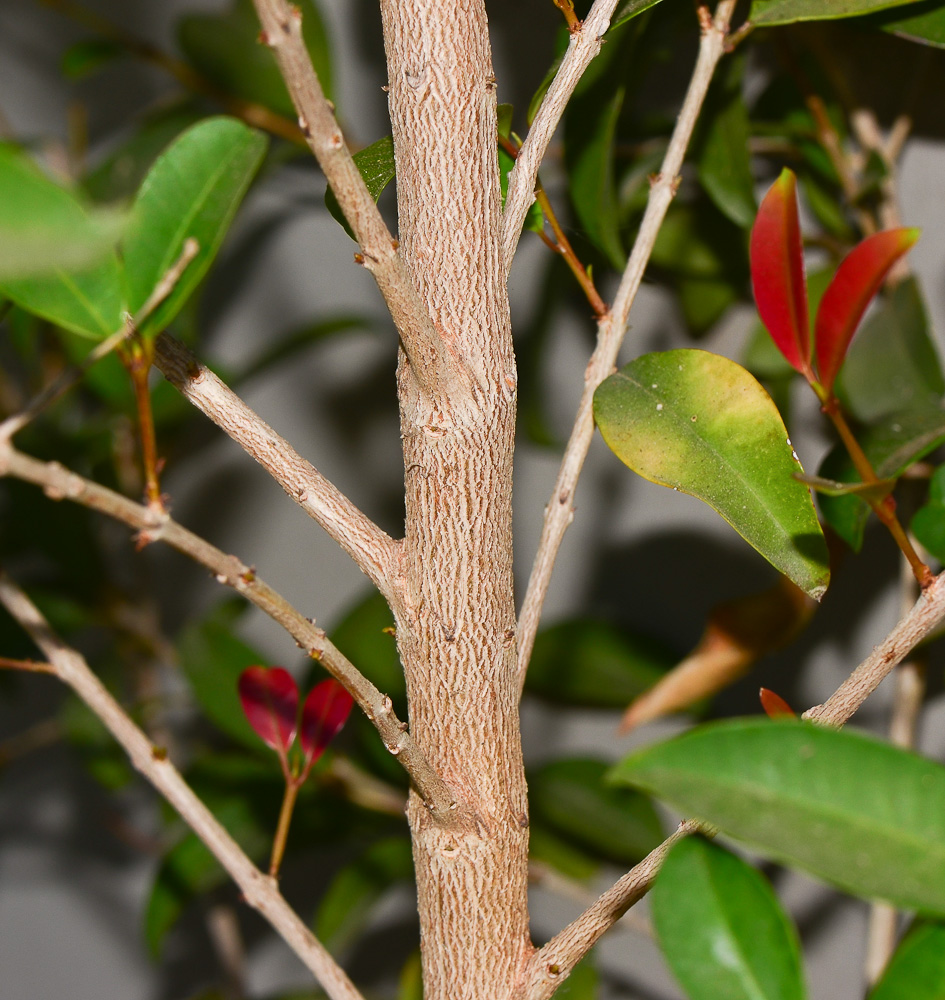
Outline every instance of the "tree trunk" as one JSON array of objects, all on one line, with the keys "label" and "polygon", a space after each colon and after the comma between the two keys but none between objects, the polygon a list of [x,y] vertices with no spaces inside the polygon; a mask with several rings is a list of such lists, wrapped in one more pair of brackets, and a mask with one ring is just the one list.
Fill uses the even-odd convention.
[{"label": "tree trunk", "polygon": [[450,829],[435,823],[416,795],[409,804],[421,926],[425,1000],[507,997],[530,949],[527,908],[528,813],[518,716],[515,614],[512,567],[511,498],[516,378],[500,239],[501,209],[496,148],[495,91],[485,10],[481,0],[382,0],[397,178],[400,245],[408,267],[444,343],[467,377],[438,396],[422,391],[403,355],[398,374],[405,461],[406,521],[402,571],[395,608],[400,650],[406,673],[412,734],[457,796],[458,813],[468,817]]}]

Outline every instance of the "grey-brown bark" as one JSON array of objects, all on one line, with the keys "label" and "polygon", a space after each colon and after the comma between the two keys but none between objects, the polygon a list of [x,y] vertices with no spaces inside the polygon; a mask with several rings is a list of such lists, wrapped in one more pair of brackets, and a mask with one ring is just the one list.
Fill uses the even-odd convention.
[{"label": "grey-brown bark", "polygon": [[443,775],[470,816],[451,829],[435,823],[415,796],[409,806],[420,909],[425,998],[507,996],[530,949],[526,901],[528,824],[526,792],[518,725],[515,613],[512,572],[511,497],[516,378],[500,239],[501,221],[496,145],[495,92],[485,11],[480,0],[437,3],[382,1],[396,160],[400,250],[443,343],[464,374],[443,393],[423,392],[403,356],[399,376],[406,487],[406,528],[396,613],[400,650],[407,677],[412,733],[435,768]]}]

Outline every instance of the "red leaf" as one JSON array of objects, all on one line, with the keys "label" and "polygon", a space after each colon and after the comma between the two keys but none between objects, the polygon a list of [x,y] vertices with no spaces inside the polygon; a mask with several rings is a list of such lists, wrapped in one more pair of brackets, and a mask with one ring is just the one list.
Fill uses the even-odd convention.
[{"label": "red leaf", "polygon": [[819,379],[826,392],[830,393],[858,324],[867,306],[879,290],[890,268],[905,253],[909,250],[919,237],[919,229],[901,227],[874,234],[861,242],[844,258],[822,299],[817,313],[815,340]]},{"label": "red leaf", "polygon": [[330,742],[340,730],[348,717],[353,704],[353,699],[346,689],[335,679],[326,679],[315,686],[306,698],[302,710],[302,718],[300,730],[300,741],[305,757],[306,770],[319,758]]},{"label": "red leaf", "polygon": [[280,667],[251,666],[245,669],[239,677],[238,689],[242,707],[247,719],[254,730],[267,745],[278,751],[287,752],[295,737],[298,717],[298,691],[295,681],[287,671]]},{"label": "red leaf", "polygon": [[769,689],[762,687],[759,692],[760,701],[764,710],[769,717],[774,718],[785,717],[796,718],[796,714],[787,702],[780,696]]},{"label": "red leaf", "polygon": [[796,177],[790,170],[784,169],[763,199],[751,232],[750,255],[753,290],[760,317],[783,356],[799,372],[812,381],[813,375],[810,365],[810,340],[807,297],[796,192]]}]

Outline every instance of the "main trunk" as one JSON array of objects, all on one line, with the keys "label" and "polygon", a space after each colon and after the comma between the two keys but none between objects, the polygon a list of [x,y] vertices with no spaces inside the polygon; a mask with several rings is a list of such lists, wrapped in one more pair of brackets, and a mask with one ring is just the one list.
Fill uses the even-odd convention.
[{"label": "main trunk", "polygon": [[403,572],[396,611],[399,643],[407,677],[411,731],[455,793],[464,820],[449,829],[436,824],[415,795],[409,806],[420,910],[425,1000],[499,1000],[508,994],[528,948],[527,885],[528,818],[515,681],[516,643],[512,569],[511,496],[516,377],[500,243],[500,200],[496,157],[495,92],[485,11],[480,0],[382,0],[397,178],[400,248],[447,348],[466,374],[439,397],[421,390],[406,358],[401,359],[399,382],[406,485],[406,521]]}]

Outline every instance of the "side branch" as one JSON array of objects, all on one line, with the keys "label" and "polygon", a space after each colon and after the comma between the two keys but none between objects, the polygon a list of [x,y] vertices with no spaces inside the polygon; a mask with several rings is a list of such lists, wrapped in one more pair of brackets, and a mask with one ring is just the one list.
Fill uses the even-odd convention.
[{"label": "side branch", "polygon": [[[531,957],[526,968],[521,989],[514,1000],[548,1000],[577,963],[607,930],[636,902],[648,892],[671,846],[682,837],[698,832],[711,836],[714,831],[710,825],[694,820],[685,820],[675,832],[609,889],[593,904]],[[839,727],[845,724],[892,670],[945,620],[945,573],[941,573],[921,595],[913,607],[825,703],[804,713],[805,719]]]},{"label": "side branch", "polygon": [[395,754],[434,817],[441,823],[450,824],[458,819],[454,798],[447,785],[433,769],[401,721],[392,710],[390,698],[378,690],[330,641],[323,630],[306,618],[281,595],[261,579],[254,570],[232,555],[228,555],[172,520],[165,514],[136,503],[113,491],[71,472],[56,462],[42,462],[0,443],[0,476],[7,475],[38,485],[52,499],[68,499],[126,523],[150,541],[162,541],[206,567],[218,581],[232,587],[285,628],[300,648],[319,661],[347,688],[375,727],[388,750]]},{"label": "side branch", "polygon": [[580,28],[572,32],[569,44],[558,71],[543,98],[509,176],[502,226],[502,243],[506,274],[509,273],[527,212],[535,198],[535,187],[539,168],[551,139],[574,90],[588,66],[601,49],[603,36],[607,30],[618,0],[596,0]]},{"label": "side branch", "polygon": [[165,333],[155,341],[154,363],[180,392],[262,465],[292,498],[348,553],[388,600],[392,600],[398,543],[385,533],[253,411],[224,383],[185,348]]},{"label": "side branch", "polygon": [[725,41],[736,0],[720,0],[714,20],[704,29],[693,75],[659,173],[652,184],[647,205],[635,243],[621,280],[611,311],[599,321],[596,346],[585,372],[585,382],[575,421],[546,511],[539,545],[519,619],[519,680],[522,687],[556,557],[564,534],[573,517],[573,496],[593,435],[593,396],[598,386],[613,370],[626,330],[630,311],[641,282],[661,225],[676,191],[685,154],[715,69],[723,54]]},{"label": "side branch", "polygon": [[373,274],[390,312],[415,375],[422,387],[432,391],[448,389],[462,374],[462,368],[449,351],[434,325],[397,249],[398,244],[389,231],[346,146],[331,105],[324,94],[303,40],[299,10],[284,0],[253,0],[264,32],[261,38],[272,50],[299,116],[299,125],[361,247],[362,262]]},{"label": "side branch", "polygon": [[0,573],[0,601],[24,629],[53,665],[56,676],[72,688],[101,720],[128,754],[135,768],[146,777],[177,811],[239,886],[247,902],[269,921],[312,973],[332,1000],[364,1000],[342,969],[280,894],[277,883],[257,868],[194,792],[167,758],[166,751],[154,745],[127,715],[90,669],[82,656],[61,641],[26,595],[4,574]]}]

